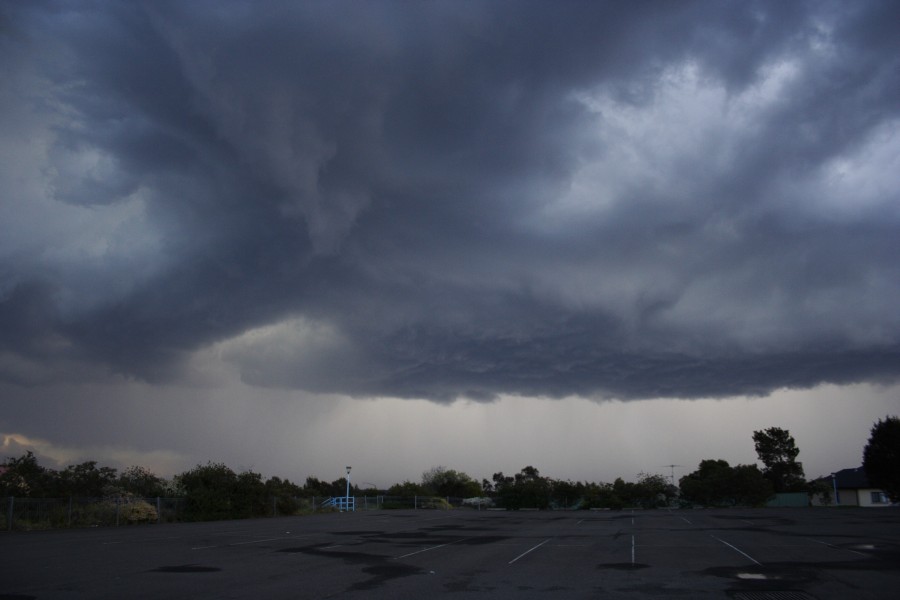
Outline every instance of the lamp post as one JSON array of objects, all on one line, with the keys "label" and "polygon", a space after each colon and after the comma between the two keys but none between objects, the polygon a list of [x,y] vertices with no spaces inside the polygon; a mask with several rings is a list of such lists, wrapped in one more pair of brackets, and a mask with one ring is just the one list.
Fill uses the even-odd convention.
[{"label": "lamp post", "polygon": [[831,475],[833,484],[834,494],[834,501],[835,505],[839,505],[839,500],[837,484],[836,479],[836,475],[837,474],[833,473]]},{"label": "lamp post", "polygon": [[346,466],[346,504],[349,508],[350,488],[350,478],[351,466]]}]

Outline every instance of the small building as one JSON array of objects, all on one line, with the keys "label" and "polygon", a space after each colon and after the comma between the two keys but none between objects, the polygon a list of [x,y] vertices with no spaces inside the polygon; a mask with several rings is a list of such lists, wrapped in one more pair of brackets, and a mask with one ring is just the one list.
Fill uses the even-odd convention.
[{"label": "small building", "polygon": [[[839,470],[830,477],[825,477],[819,480],[837,490],[837,498],[827,498],[817,495],[813,500],[813,505],[876,507],[883,507],[890,506],[890,499],[884,491],[871,485],[862,467]],[[834,491],[829,495],[834,496]]]}]

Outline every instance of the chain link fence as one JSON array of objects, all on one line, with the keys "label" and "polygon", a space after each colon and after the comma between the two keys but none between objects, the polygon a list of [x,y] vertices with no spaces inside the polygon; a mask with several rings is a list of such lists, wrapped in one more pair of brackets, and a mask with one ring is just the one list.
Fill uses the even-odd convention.
[{"label": "chain link fence", "polygon": [[26,498],[6,497],[3,502],[3,513],[0,519],[0,530],[6,531],[111,526],[145,523],[160,523],[184,520],[185,498],[94,498],[80,497],[58,498]]},{"label": "chain link fence", "polygon": [[[91,498],[87,497],[43,498],[6,497],[0,500],[0,531],[21,531],[69,528],[102,527],[208,520],[204,515],[192,512],[189,499],[184,497],[155,497]],[[465,506],[462,498],[422,496],[377,496],[355,496],[356,511],[403,509],[448,510]],[[252,511],[236,510],[228,515],[217,515],[216,518],[234,519],[302,515],[324,510],[323,506],[329,498],[325,497],[298,498],[294,497],[271,497],[265,504],[259,503]]]}]

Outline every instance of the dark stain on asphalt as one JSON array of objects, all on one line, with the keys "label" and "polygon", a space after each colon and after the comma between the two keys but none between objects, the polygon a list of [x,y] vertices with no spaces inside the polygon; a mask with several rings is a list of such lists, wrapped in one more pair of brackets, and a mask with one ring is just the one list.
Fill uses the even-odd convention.
[{"label": "dark stain on asphalt", "polygon": [[462,545],[472,546],[485,545],[505,541],[510,538],[506,536],[489,535],[487,536],[480,536],[468,538],[457,542]]},{"label": "dark stain on asphalt", "polygon": [[371,563],[384,560],[383,556],[366,553],[345,550],[329,549],[329,546],[320,544],[306,546],[286,548],[281,549],[276,552],[285,553],[297,553],[334,559],[341,559],[350,564]]},{"label": "dark stain on asphalt", "polygon": [[425,574],[425,571],[417,567],[401,563],[392,563],[385,562],[363,568],[363,572],[371,576],[368,580],[356,583],[351,586],[349,590],[370,590],[381,586],[390,581],[395,579],[417,575]]},{"label": "dark stain on asphalt", "polygon": [[683,595],[693,597],[697,596],[697,590],[670,587],[666,584],[644,583],[627,586],[616,588],[616,592],[621,592],[633,594],[640,594],[644,596],[660,597],[664,598],[679,595]]},{"label": "dark stain on asphalt", "polygon": [[874,545],[844,544],[833,548],[851,550],[864,556],[857,559],[815,563],[791,562],[768,563],[758,566],[738,568],[732,567],[714,567],[698,572],[700,574],[733,580],[734,588],[730,591],[780,592],[787,590],[804,589],[810,584],[828,577],[827,572],[842,571],[871,572],[876,571],[900,571],[900,548],[892,545]]},{"label": "dark stain on asphalt", "polygon": [[462,530],[467,528],[466,526],[461,524],[443,524],[439,525],[434,525],[423,529],[430,531]]},{"label": "dark stain on asphalt", "polygon": [[606,563],[597,565],[597,570],[638,570],[648,568],[649,564],[639,563]]},{"label": "dark stain on asphalt", "polygon": [[151,570],[151,572],[174,573],[203,573],[218,572],[222,570],[217,567],[213,567],[194,564],[188,564],[184,565],[180,565],[162,566]]},{"label": "dark stain on asphalt", "polygon": [[789,590],[802,589],[819,580],[820,575],[815,568],[808,564],[800,563],[780,563],[761,566],[747,567],[713,567],[700,572],[702,574],[732,580],[733,587],[731,591],[778,592]]},{"label": "dark stain on asphalt", "polygon": [[476,584],[476,579],[481,575],[489,573],[489,571],[481,569],[474,569],[476,570],[462,572],[452,578],[444,583],[444,588],[449,592],[463,592],[467,593],[476,592],[494,592],[497,588],[493,586]]},{"label": "dark stain on asphalt", "polygon": [[278,551],[285,553],[297,553],[337,560],[342,560],[345,564],[356,565],[364,565],[360,572],[370,576],[366,580],[354,583],[345,591],[364,590],[369,590],[379,587],[392,580],[415,575],[423,575],[429,573],[418,567],[398,562],[385,556],[367,553],[336,549],[329,549],[326,545],[317,544],[303,547],[284,548]]},{"label": "dark stain on asphalt", "polygon": [[434,536],[418,531],[414,531],[412,532],[396,532],[380,534],[371,537],[374,537],[388,539],[405,539],[428,540],[438,539],[439,536]]}]

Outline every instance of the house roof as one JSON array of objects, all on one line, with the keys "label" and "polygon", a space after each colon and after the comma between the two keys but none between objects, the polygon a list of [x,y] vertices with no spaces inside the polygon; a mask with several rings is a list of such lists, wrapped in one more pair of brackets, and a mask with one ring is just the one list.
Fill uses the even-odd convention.
[{"label": "house roof", "polygon": [[838,488],[847,489],[873,488],[868,479],[862,466],[856,468],[844,469],[834,473],[835,480]]}]

